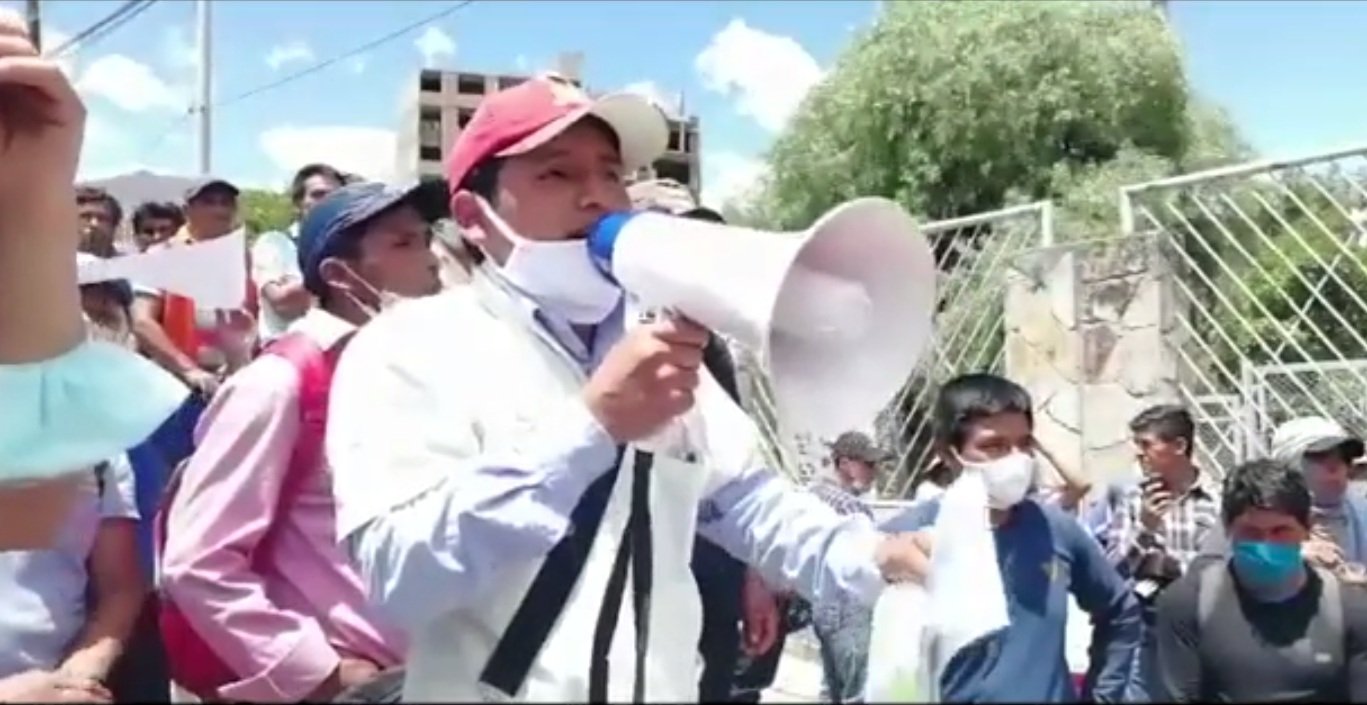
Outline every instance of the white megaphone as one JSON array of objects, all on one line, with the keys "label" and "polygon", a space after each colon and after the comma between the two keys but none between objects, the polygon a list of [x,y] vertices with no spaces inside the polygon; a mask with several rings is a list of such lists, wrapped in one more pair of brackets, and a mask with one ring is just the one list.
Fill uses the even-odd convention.
[{"label": "white megaphone", "polygon": [[588,246],[596,265],[645,307],[670,309],[742,344],[759,355],[770,374],[780,425],[787,435],[808,432],[816,439],[831,439],[848,430],[866,428],[903,385],[927,345],[932,330],[936,269],[931,249],[908,213],[893,201],[865,197],[834,208],[803,233],[768,232],[648,212],[616,213],[603,217],[590,232]]},{"label": "white megaphone", "polygon": [[107,259],[98,258],[82,259],[78,264],[78,283],[84,284],[123,279],[138,285],[159,289],[194,300],[198,307],[209,309],[235,309],[243,306],[247,297],[246,245],[244,232],[240,230],[215,239]]}]

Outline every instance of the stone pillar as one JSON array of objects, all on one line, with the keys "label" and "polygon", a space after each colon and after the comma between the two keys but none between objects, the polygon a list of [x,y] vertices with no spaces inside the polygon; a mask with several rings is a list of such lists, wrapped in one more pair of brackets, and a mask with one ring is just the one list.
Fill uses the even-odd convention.
[{"label": "stone pillar", "polygon": [[1032,251],[1019,256],[1007,278],[1006,307],[1006,374],[1030,390],[1036,404],[1037,437],[1062,463],[1074,463],[1098,485],[1134,473],[1133,451],[1129,441],[1128,420],[1148,405],[1177,401],[1178,362],[1169,342],[1173,333],[1174,298],[1167,264],[1151,238],[1133,237],[1122,240],[1082,243]]}]

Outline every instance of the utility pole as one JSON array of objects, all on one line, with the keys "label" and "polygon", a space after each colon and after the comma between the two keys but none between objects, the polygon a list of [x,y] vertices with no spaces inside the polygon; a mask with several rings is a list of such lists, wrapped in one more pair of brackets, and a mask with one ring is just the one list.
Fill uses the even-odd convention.
[{"label": "utility pole", "polygon": [[41,14],[39,0],[26,0],[26,11],[28,30],[31,42],[41,55],[42,50],[41,33]]},{"label": "utility pole", "polygon": [[199,55],[198,70],[198,123],[199,171],[202,176],[210,175],[212,167],[212,132],[211,113],[212,91],[212,61],[210,0],[197,0],[198,46]]}]

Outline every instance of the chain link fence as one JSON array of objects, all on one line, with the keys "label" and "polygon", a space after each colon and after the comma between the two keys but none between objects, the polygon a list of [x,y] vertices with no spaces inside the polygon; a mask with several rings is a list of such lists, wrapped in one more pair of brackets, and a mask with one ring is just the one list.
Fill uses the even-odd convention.
[{"label": "chain link fence", "polygon": [[1179,361],[1178,384],[1183,400],[1199,417],[1198,452],[1214,473],[1265,451],[1273,427],[1290,418],[1312,414],[1332,417],[1360,432],[1367,430],[1363,409],[1367,394],[1367,218],[1367,145],[1293,160],[1257,162],[1127,187],[1121,193],[1123,235],[1154,237],[1173,274],[1171,283],[1176,331],[1169,341]]},{"label": "chain link fence", "polygon": [[[939,301],[931,346],[909,375],[889,407],[864,430],[873,430],[882,446],[893,453],[894,460],[881,475],[880,496],[892,498],[907,496],[918,474],[924,471],[932,457],[930,407],[937,384],[957,374],[970,371],[1001,371],[1004,358],[1004,276],[1017,253],[1052,243],[1052,204],[1042,202],[926,224],[920,230],[930,243],[938,266],[937,290]],[[795,453],[781,443],[771,392],[758,360],[746,351],[737,351],[747,409],[761,428],[768,460],[798,482],[805,482],[830,464],[825,445],[834,439],[794,438]]]}]

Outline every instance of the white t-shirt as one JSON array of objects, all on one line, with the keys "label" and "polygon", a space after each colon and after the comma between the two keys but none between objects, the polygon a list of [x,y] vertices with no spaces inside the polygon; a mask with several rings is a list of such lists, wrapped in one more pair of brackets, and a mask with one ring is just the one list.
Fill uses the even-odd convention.
[{"label": "white t-shirt", "polygon": [[252,247],[251,255],[252,271],[251,275],[253,284],[261,295],[258,322],[258,335],[261,342],[265,343],[285,333],[292,321],[284,318],[278,314],[264,296],[263,290],[266,285],[291,281],[302,281],[302,274],[298,261],[298,252],[296,242],[298,227],[297,223],[289,227],[288,232],[272,231],[259,235]]},{"label": "white t-shirt", "polygon": [[97,497],[94,470],[84,491],[89,495],[78,501],[54,548],[42,550],[0,552],[0,662],[0,678],[35,669],[53,669],[60,665],[87,620],[88,562],[101,521],[137,520],[133,475],[125,455],[109,463],[104,473],[104,494]]}]

